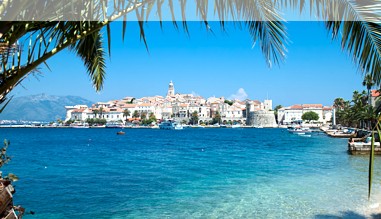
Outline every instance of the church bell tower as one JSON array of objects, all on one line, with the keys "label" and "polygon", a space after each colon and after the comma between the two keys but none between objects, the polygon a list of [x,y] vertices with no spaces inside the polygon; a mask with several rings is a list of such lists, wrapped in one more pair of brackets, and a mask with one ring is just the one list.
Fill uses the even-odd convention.
[{"label": "church bell tower", "polygon": [[168,96],[174,96],[175,94],[174,85],[172,81],[170,81],[168,90],[167,95]]}]

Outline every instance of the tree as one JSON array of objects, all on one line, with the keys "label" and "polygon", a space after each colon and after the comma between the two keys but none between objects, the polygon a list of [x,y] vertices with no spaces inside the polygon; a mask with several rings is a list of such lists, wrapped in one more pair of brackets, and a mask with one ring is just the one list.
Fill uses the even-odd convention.
[{"label": "tree", "polygon": [[198,114],[198,113],[199,112],[195,111],[191,114],[191,117],[190,121],[192,125],[197,124],[198,124],[199,119]]},{"label": "tree", "polygon": [[[145,0],[139,1],[131,1],[117,0],[112,4],[107,1],[96,1],[92,3],[88,1],[80,1],[80,6],[73,1],[61,4],[56,0],[34,1],[25,1],[26,7],[20,7],[17,1],[1,1],[0,13],[2,20],[0,27],[1,56],[0,85],[0,104],[5,101],[9,92],[38,67],[56,54],[68,48],[75,52],[83,61],[96,90],[102,89],[105,73],[105,66],[103,44],[102,28],[107,26],[108,44],[110,53],[110,22],[126,16],[129,12],[135,12],[138,19],[142,40],[146,43],[143,25],[154,5],[158,6],[157,15],[161,18],[161,9],[164,1]],[[311,0],[308,5],[304,0],[264,1],[221,0],[216,2],[214,9],[218,15],[223,29],[225,24],[224,19],[228,17],[245,20],[244,25],[249,31],[253,39],[253,43],[259,42],[267,63],[271,66],[284,60],[286,36],[285,29],[279,8],[291,6],[293,10],[310,11],[312,15],[325,20],[327,29],[332,35],[333,39],[341,38],[341,46],[351,54],[362,71],[371,73],[376,84],[379,85],[381,81],[381,26],[378,19],[379,13],[376,0],[373,5],[369,5],[369,1],[357,1],[343,0],[339,1],[319,0]],[[209,31],[210,26],[207,20],[208,0],[197,0],[195,5],[198,13]],[[186,8],[185,0],[179,2],[185,31],[187,31],[185,14]],[[174,19],[178,11],[173,8],[172,1],[169,1],[170,13]],[[31,42],[23,48],[17,43],[21,39]],[[62,17],[66,20],[78,20],[76,21],[59,21]],[[72,17],[62,16],[61,11]],[[18,22],[21,20],[30,20],[27,22]],[[23,55],[19,55],[23,51],[27,52]]]},{"label": "tree", "polygon": [[[145,118],[142,119],[142,124],[148,125],[153,123],[157,121],[156,118],[155,114],[154,114],[152,111],[149,115],[148,119],[146,119],[146,114],[145,116]],[[144,113],[141,115],[145,114],[146,113]]]},{"label": "tree", "polygon": [[277,123],[278,123],[278,110],[284,107],[281,105],[277,105],[274,109],[275,118]]},{"label": "tree", "polygon": [[366,87],[367,88],[368,96],[367,94],[368,100],[368,104],[370,104],[370,91],[371,89],[374,85],[375,84],[373,78],[372,74],[368,74],[370,73],[366,74],[362,83],[362,85]]},{"label": "tree", "polygon": [[[144,21],[148,19],[153,6],[157,6],[157,13],[160,20],[162,16],[163,1],[153,0],[129,1],[123,0],[107,1],[71,1],[63,3],[57,0],[30,1],[22,6],[16,1],[9,0],[1,3],[0,14],[3,21],[0,25],[0,41],[2,45],[1,53],[0,102],[5,101],[8,93],[40,65],[45,63],[52,57],[65,49],[69,49],[77,54],[83,60],[96,91],[102,89],[105,73],[105,52],[103,48],[103,41],[102,28],[106,28],[108,46],[110,54],[111,32],[110,23],[120,18],[125,18],[128,13],[135,13],[138,21],[143,42],[147,45],[144,29]],[[341,38],[341,46],[351,54],[361,70],[371,73],[375,82],[380,85],[381,77],[381,43],[379,39],[381,27],[378,21],[379,13],[376,3],[370,6],[368,1],[358,1],[354,3],[350,0],[335,1],[323,0],[311,0],[310,4],[305,4],[305,0],[263,1],[222,0],[214,2],[214,7],[223,30],[225,26],[224,19],[244,20],[243,25],[239,24],[236,26],[247,28],[252,37],[254,44],[258,41],[269,67],[283,61],[286,53],[285,45],[287,41],[286,32],[281,14],[281,8],[305,11],[310,11],[311,15],[325,20],[327,30],[331,33],[333,39]],[[176,14],[182,14],[182,18],[184,30],[188,32],[185,14],[186,8],[186,1],[180,1],[179,10],[175,9],[171,0],[168,0],[170,16],[176,21]],[[196,0],[196,9],[207,30],[211,29],[207,17],[209,2],[205,0]],[[16,43],[21,39],[31,42],[23,46]],[[127,25],[124,21],[122,35],[123,36]],[[26,51],[25,57],[20,55],[20,51]],[[18,22],[21,20],[27,20],[27,22]]]},{"label": "tree", "polygon": [[125,121],[127,122],[127,117],[131,115],[129,110],[127,109],[126,108],[123,112],[123,117],[125,117]]},{"label": "tree", "polygon": [[[368,104],[370,107],[371,103],[371,96],[370,92],[372,87],[373,87],[375,83],[374,82],[373,77],[370,73],[366,74],[362,83],[362,85],[366,87],[367,89],[367,96]],[[368,120],[367,127],[370,128],[371,124],[371,120]],[[366,110],[369,112],[374,112],[373,109],[370,108]]]},{"label": "tree", "polygon": [[333,107],[337,110],[343,110],[345,106],[345,100],[342,98],[336,98],[334,101]]},{"label": "tree", "polygon": [[147,115],[147,113],[146,112],[142,112],[140,116],[140,117],[142,120],[146,119]]},{"label": "tree", "polygon": [[315,120],[315,121],[319,120],[319,116],[316,112],[311,111],[304,113],[302,116],[302,120],[308,121],[312,121]]},{"label": "tree", "polygon": [[155,115],[152,111],[149,115],[149,120],[153,121],[151,122],[156,122],[156,120],[157,120]]},{"label": "tree", "polygon": [[217,111],[214,116],[212,120],[213,125],[214,124],[221,123],[221,116],[219,112]]},{"label": "tree", "polygon": [[136,118],[140,118],[138,117],[140,116],[138,111],[136,109],[133,113],[132,117],[136,119]]},{"label": "tree", "polygon": [[93,110],[94,118],[97,118],[98,113],[99,115],[99,110],[97,109],[93,109],[92,112]]},{"label": "tree", "polygon": [[231,106],[232,104],[233,106],[233,101],[227,100],[226,100],[223,102]]},{"label": "tree", "polygon": [[104,112],[103,107],[100,107],[99,110],[99,117],[102,118],[103,112]]}]

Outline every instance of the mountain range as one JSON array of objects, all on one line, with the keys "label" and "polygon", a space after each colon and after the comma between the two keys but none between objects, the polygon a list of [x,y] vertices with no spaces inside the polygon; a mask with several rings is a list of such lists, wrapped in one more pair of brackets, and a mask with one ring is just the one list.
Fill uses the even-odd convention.
[{"label": "mountain range", "polygon": [[8,105],[0,115],[0,120],[10,120],[43,121],[47,122],[50,121],[54,121],[58,119],[65,119],[66,113],[65,106],[74,105],[78,105],[78,104],[91,106],[93,102],[78,96],[58,96],[42,94],[28,96],[18,97],[13,98]]}]

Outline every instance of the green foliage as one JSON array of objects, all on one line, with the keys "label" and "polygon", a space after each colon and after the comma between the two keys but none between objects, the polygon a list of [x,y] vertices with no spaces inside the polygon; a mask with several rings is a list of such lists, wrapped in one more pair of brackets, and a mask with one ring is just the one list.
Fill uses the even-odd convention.
[{"label": "green foliage", "polygon": [[147,120],[146,118],[142,119],[142,122],[140,122],[144,125],[149,125],[153,123],[156,123],[157,120],[154,114],[154,113],[151,112],[149,115],[149,117]]},{"label": "green foliage", "polygon": [[282,108],[284,106],[280,105],[277,105],[274,109],[274,111],[276,122],[278,122],[278,110]]},{"label": "green foliage", "polygon": [[142,120],[146,119],[147,115],[147,113],[146,112],[142,112],[140,116],[140,117]]},{"label": "green foliage", "polygon": [[138,111],[136,109],[133,113],[132,117],[135,118],[139,118],[139,116],[140,116]]},{"label": "green foliage", "polygon": [[131,115],[130,111],[127,109],[126,108],[123,112],[123,117],[125,117],[125,121],[129,120],[126,118]]},{"label": "green foliage", "polygon": [[334,106],[336,110],[336,118],[337,124],[340,124],[344,126],[353,127],[358,127],[363,128],[365,123],[369,124],[367,126],[369,127],[375,124],[378,113],[373,107],[367,104],[367,92],[363,91],[362,92],[354,91],[352,97],[352,101],[347,101],[342,98],[336,98],[334,102]]},{"label": "green foliage", "polygon": [[223,102],[231,106],[231,104],[232,106],[234,102],[229,100],[226,100]]},{"label": "green foliage", "polygon": [[6,164],[12,159],[6,154],[8,146],[10,145],[10,141],[6,139],[4,139],[3,145],[4,145],[2,149],[1,148],[0,161],[0,168],[4,166]]},{"label": "green foliage", "polygon": [[220,125],[221,121],[221,116],[219,112],[217,111],[213,117],[212,122],[214,124],[219,123]]},{"label": "green foliage", "polygon": [[107,123],[106,119],[94,118],[89,118],[87,120],[86,118],[86,122],[91,126],[98,125],[105,125]]},{"label": "green foliage", "polygon": [[[10,157],[6,154],[8,146],[10,145],[10,141],[6,139],[4,139],[4,145],[2,149],[1,147],[0,162],[0,168],[4,166],[6,164],[11,161],[11,157]],[[19,179],[15,174],[11,173],[9,173],[8,176],[4,177],[4,179],[12,181],[18,181]]]},{"label": "green foliage", "polygon": [[302,119],[306,121],[310,121],[315,120],[315,121],[319,120],[319,116],[316,112],[310,111],[308,112],[307,112],[302,115]]},{"label": "green foliage", "polygon": [[70,125],[75,122],[74,120],[70,119],[69,121],[68,119],[65,123],[65,125]]},{"label": "green foliage", "polygon": [[195,111],[191,114],[190,123],[193,125],[198,124],[199,119],[198,114],[198,113],[199,112]]}]

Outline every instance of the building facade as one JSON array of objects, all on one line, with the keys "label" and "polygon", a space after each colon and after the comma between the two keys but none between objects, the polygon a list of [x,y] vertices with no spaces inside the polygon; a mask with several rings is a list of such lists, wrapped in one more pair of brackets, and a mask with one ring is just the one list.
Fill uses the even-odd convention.
[{"label": "building facade", "polygon": [[183,94],[175,93],[175,87],[172,81],[168,84],[168,89],[165,97],[157,96],[137,98],[131,97],[126,97],[120,100],[113,100],[106,102],[98,102],[89,107],[84,105],[70,106],[66,106],[67,113],[66,120],[76,120],[85,121],[86,119],[97,118],[105,119],[109,122],[116,121],[123,121],[130,122],[135,120],[139,120],[142,115],[148,115],[153,114],[157,120],[172,119],[182,122],[189,122],[193,113],[197,112],[199,123],[210,123],[218,112],[221,117],[221,123],[240,123],[245,124],[247,119],[246,112],[247,108],[246,105],[248,101],[252,105],[251,112],[262,110],[271,110],[272,106],[272,100],[267,100],[263,103],[259,101],[255,100],[239,101],[241,100],[232,100],[232,102],[226,102],[224,97],[211,97],[206,99],[202,97],[191,94]]}]

